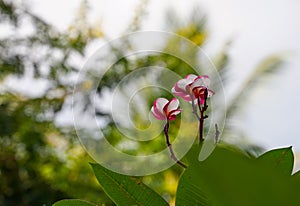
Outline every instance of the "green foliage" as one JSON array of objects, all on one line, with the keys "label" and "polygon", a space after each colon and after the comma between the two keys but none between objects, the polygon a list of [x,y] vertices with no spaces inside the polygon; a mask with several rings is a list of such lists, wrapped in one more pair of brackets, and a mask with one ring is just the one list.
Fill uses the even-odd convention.
[{"label": "green foliage", "polygon": [[[261,164],[260,159],[250,159],[244,155],[222,148],[217,148],[209,158],[203,162],[191,161],[194,163],[182,174],[178,187],[176,201],[176,205],[192,205],[200,203],[196,205],[285,205],[296,205],[300,203],[300,199],[298,193],[300,186],[299,182],[293,181],[292,177],[281,174],[281,168],[275,168],[269,164]],[[293,155],[268,155],[279,151],[270,151],[267,156],[273,156],[270,159],[264,158],[265,163],[279,161],[284,157],[289,162],[293,161]],[[289,151],[285,148],[280,150],[280,153]],[[193,158],[197,158],[196,153]]]},{"label": "green foliage", "polygon": [[96,176],[99,182],[104,190],[113,201],[118,205],[142,205],[147,206],[168,205],[166,201],[156,193],[144,184],[140,179],[119,174],[111,171],[105,168],[98,164],[92,164],[93,169]]},{"label": "green foliage", "polygon": [[[176,197],[176,205],[180,206],[185,205],[210,205],[251,206],[255,205],[259,206],[272,205],[296,205],[300,204],[300,199],[298,192],[300,189],[300,180],[297,173],[293,176],[290,175],[294,156],[290,147],[270,151],[257,158],[250,158],[246,155],[235,148],[230,146],[221,146],[217,147],[209,158],[204,161],[198,161],[198,156],[200,147],[195,144],[188,154],[186,158],[189,163],[189,166],[180,177]],[[117,205],[168,205],[161,197],[152,190],[143,184],[140,179],[115,173],[105,168],[98,164],[92,164],[94,172],[99,182],[106,192]],[[69,206],[65,202],[61,202],[60,206]]]},{"label": "green foliage", "polygon": [[[7,24],[9,29],[14,30],[12,35],[2,35],[0,39],[0,82],[1,86],[0,97],[0,186],[0,205],[49,205],[53,202],[65,198],[82,198],[109,205],[113,204],[98,186],[96,180],[86,175],[90,170],[88,164],[80,164],[79,158],[85,159],[87,163],[90,160],[76,139],[73,129],[66,126],[62,127],[55,124],[55,119],[64,106],[68,106],[67,100],[71,97],[73,84],[65,80],[77,72],[78,68],[70,63],[70,56],[75,55],[82,56],[87,44],[94,38],[94,32],[82,17],[81,23],[64,33],[58,31],[30,11],[24,2],[17,2],[9,0],[0,0],[0,12],[1,24]],[[32,77],[32,84],[39,82],[45,82],[49,85],[44,91],[39,88],[30,88],[40,91],[39,95],[33,96],[26,92],[20,92],[2,85],[10,78],[21,80]],[[27,35],[22,34],[23,25],[31,27],[33,32]],[[85,28],[80,27],[84,24]]]},{"label": "green foliage", "polygon": [[269,165],[275,169],[281,171],[283,174],[290,175],[292,174],[294,162],[294,158],[292,150],[292,147],[288,147],[286,148],[282,148],[269,151],[260,156],[258,159],[262,164],[266,164]]},{"label": "green foliage", "polygon": [[[286,166],[289,168],[293,159],[290,148],[285,148],[269,152],[260,159],[251,159],[246,156],[224,148],[217,148],[209,158],[201,163],[194,160],[197,158],[196,152],[192,161],[193,162],[183,174],[179,181],[176,200],[176,205],[232,205],[230,206],[239,205],[298,205],[300,200],[298,193],[300,189],[300,182],[293,179],[292,177],[282,173],[281,167],[274,168],[273,162],[279,162],[285,164],[280,160],[284,158],[286,162],[290,162]],[[264,163],[260,164],[263,158]],[[285,156],[283,153],[289,153]]]},{"label": "green foliage", "polygon": [[66,199],[68,200],[63,200],[59,201],[52,205],[55,206],[97,206],[94,204],[90,203],[86,201],[75,199]]}]

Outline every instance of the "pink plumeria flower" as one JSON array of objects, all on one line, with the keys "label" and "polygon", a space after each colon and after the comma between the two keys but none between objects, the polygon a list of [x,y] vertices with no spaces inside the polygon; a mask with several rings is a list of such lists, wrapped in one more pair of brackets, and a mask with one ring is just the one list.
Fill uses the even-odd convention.
[{"label": "pink plumeria flower", "polygon": [[155,118],[159,120],[174,120],[176,117],[181,111],[181,109],[178,109],[179,104],[179,100],[175,98],[174,98],[169,101],[167,99],[163,98],[159,98],[154,101],[154,105],[152,106],[151,110]]},{"label": "pink plumeria flower", "polygon": [[210,81],[209,77],[206,75],[201,75],[203,76],[198,76],[190,86],[191,89],[195,97],[200,99],[200,103],[201,105],[205,104],[205,100],[213,95],[214,95],[214,93],[213,91],[209,89]]},{"label": "pink plumeria flower", "polygon": [[195,80],[197,77],[197,76],[193,74],[189,74],[183,79],[182,79],[175,83],[175,84],[171,91],[172,91],[172,93],[183,98],[185,100],[189,102],[192,102],[190,101],[194,100],[193,95],[194,95],[190,86]]},{"label": "pink plumeria flower", "polygon": [[189,74],[183,79],[182,79],[175,83],[175,84],[171,91],[176,95],[181,97],[185,100],[190,102],[195,101],[193,102],[197,103],[197,98],[200,98],[200,104],[204,105],[205,99],[205,92],[206,88],[208,93],[207,98],[211,97],[214,93],[213,91],[209,89],[210,81],[209,77],[207,75],[197,76],[193,74]]}]

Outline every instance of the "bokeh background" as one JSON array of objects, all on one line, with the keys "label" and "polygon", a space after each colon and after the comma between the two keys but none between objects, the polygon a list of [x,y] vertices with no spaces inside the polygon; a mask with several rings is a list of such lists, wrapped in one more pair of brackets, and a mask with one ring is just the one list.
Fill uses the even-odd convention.
[{"label": "bokeh background", "polygon": [[[0,205],[50,205],[61,198],[82,198],[99,204],[114,205],[98,185],[88,164],[92,160],[81,146],[74,131],[71,104],[73,85],[79,88],[77,98],[90,99],[85,96],[95,82],[87,77],[77,81],[78,73],[88,58],[100,47],[108,41],[132,32],[142,30],[152,30],[173,32],[189,39],[203,49],[212,59],[223,80],[227,105],[226,127],[222,136],[222,141],[233,143],[252,155],[257,155],[268,149],[292,145],[296,154],[300,152],[300,142],[297,129],[300,112],[297,107],[300,103],[299,91],[300,42],[299,1],[293,0],[236,1],[200,0],[180,1],[175,3],[170,0],[148,0],[98,1],[94,0],[42,1],[33,0],[19,1],[0,0],[0,7],[0,138]],[[99,98],[107,95],[125,75],[131,72],[131,68],[159,65],[166,66],[182,76],[192,71],[190,67],[174,57],[166,55],[149,55],[134,59],[122,58],[116,64],[117,72],[108,73],[103,84],[98,86]],[[173,204],[177,181],[181,168],[174,166],[168,170],[155,175],[143,177],[143,181],[162,195]],[[110,112],[100,108],[96,115],[107,120],[104,128],[113,145],[124,145],[123,138],[118,132],[111,118]],[[164,147],[162,138],[149,146],[141,143],[132,148],[124,147],[125,152],[133,154],[150,152]],[[148,107],[159,94],[155,93],[147,96]],[[125,44],[115,54],[122,56],[122,52],[131,48]],[[90,102],[86,100],[81,112],[88,113]],[[142,126],[145,120],[136,115],[134,121]],[[170,42],[166,42],[166,49],[177,49]],[[91,136],[93,132],[88,127],[86,135]],[[194,56],[195,62],[201,61]]]}]

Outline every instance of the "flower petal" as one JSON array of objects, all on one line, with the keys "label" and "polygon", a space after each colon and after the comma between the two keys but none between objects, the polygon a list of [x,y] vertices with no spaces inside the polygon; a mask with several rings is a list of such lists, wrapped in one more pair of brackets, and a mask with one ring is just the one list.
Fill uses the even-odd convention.
[{"label": "flower petal", "polygon": [[174,86],[175,87],[172,87],[171,91],[172,93],[177,92],[185,92],[185,89],[184,88],[180,88],[178,85],[178,82],[176,82]]},{"label": "flower petal", "polygon": [[188,75],[183,79],[189,80],[187,81],[190,81],[191,84],[197,77],[197,76],[193,74],[190,74]]},{"label": "flower petal", "polygon": [[187,101],[191,101],[190,100],[186,100],[186,98],[191,99],[190,95],[185,93],[186,92],[173,92],[173,94],[175,94],[177,96],[181,97]]},{"label": "flower petal", "polygon": [[176,98],[172,98],[166,106],[165,105],[164,111],[168,112],[166,113],[172,112],[172,111],[177,109],[179,105],[179,100]]},{"label": "flower petal", "polygon": [[163,114],[164,112],[164,108],[166,104],[168,104],[169,101],[167,99],[163,98],[159,98],[155,100],[154,103],[154,110],[156,110]]},{"label": "flower petal", "polygon": [[192,99],[191,95],[185,95],[181,96],[184,100],[190,102],[188,101],[192,101]]},{"label": "flower petal", "polygon": [[171,91],[172,93],[176,93],[177,92],[175,88],[175,84],[174,87],[172,87]]},{"label": "flower petal", "polygon": [[167,117],[163,114],[159,112],[155,111],[154,106],[151,108],[151,111],[154,117],[159,120],[165,120],[166,118]]},{"label": "flower petal", "polygon": [[194,82],[197,82],[198,85],[203,85],[207,87],[209,87],[210,83],[210,81],[209,76],[205,75],[201,75],[203,76],[198,76],[195,80]]},{"label": "flower petal", "polygon": [[208,97],[210,97],[214,95],[215,93],[215,92],[209,89],[208,90]]},{"label": "flower petal", "polygon": [[197,78],[191,85],[191,89],[193,90],[197,87],[201,87],[205,86],[206,87],[206,85],[204,85],[203,79],[199,78]]},{"label": "flower petal", "polygon": [[183,90],[181,91],[186,91],[186,86],[191,83],[194,82],[186,79],[182,79],[180,80],[179,81],[175,83],[175,89],[178,91]]},{"label": "flower petal", "polygon": [[171,116],[174,115],[179,115],[177,114],[181,113],[182,110],[180,109],[175,110],[171,111],[169,115]]},{"label": "flower petal", "polygon": [[168,120],[172,120],[176,119],[176,115],[177,115],[183,110],[179,109],[176,109],[178,110],[174,110],[170,112],[168,116]]}]

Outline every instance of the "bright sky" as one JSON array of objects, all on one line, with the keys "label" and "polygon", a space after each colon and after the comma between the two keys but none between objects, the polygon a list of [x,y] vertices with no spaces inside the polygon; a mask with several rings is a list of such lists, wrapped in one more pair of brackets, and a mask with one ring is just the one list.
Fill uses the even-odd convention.
[{"label": "bright sky", "polygon": [[[230,47],[232,88],[236,88],[259,62],[263,58],[275,52],[287,52],[291,55],[288,64],[282,73],[266,83],[250,100],[248,109],[240,116],[240,125],[254,142],[262,145],[268,149],[293,145],[295,151],[300,151],[300,136],[297,130],[300,115],[300,111],[297,107],[300,103],[300,94],[298,90],[300,83],[298,79],[300,75],[300,24],[299,17],[300,1],[296,0],[251,0],[246,1],[234,0],[197,0],[181,1],[165,0],[149,0],[148,12],[144,24],[143,30],[162,30],[163,20],[166,9],[173,8],[183,17],[187,16],[196,3],[207,13],[210,36],[207,52],[211,54],[221,48],[226,40],[232,39],[234,44]],[[91,22],[101,18],[104,30],[111,38],[119,37],[126,28],[133,15],[135,6],[141,1],[135,0],[89,0],[91,11]],[[81,0],[28,0],[34,12],[60,29],[66,29],[73,19]],[[233,93],[233,90],[228,92],[228,96]]]}]

